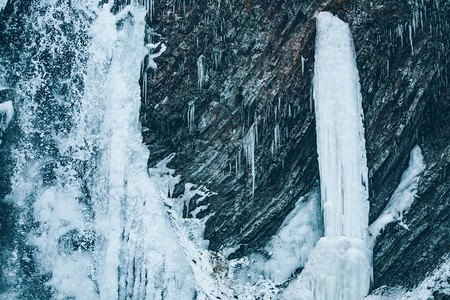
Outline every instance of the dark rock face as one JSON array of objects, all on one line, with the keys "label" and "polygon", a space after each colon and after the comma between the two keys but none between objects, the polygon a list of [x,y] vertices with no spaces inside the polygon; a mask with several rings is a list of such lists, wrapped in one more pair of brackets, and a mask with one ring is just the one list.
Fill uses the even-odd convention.
[{"label": "dark rock face", "polygon": [[[385,284],[412,287],[439,263],[450,247],[449,201],[450,136],[449,67],[449,25],[450,3],[435,1],[354,1],[350,0],[322,1],[306,1],[230,0],[226,1],[157,1],[150,24],[154,31],[149,33],[151,42],[163,41],[168,48],[156,61],[159,70],[148,72],[141,117],[144,128],[144,140],[151,152],[149,164],[154,164],[171,153],[177,153],[170,165],[181,175],[182,180],[175,190],[175,195],[182,193],[186,182],[203,185],[215,193],[202,203],[191,203],[187,210],[192,211],[196,206],[210,204],[198,217],[210,215],[205,233],[213,251],[239,244],[240,248],[230,256],[238,257],[257,250],[274,234],[299,197],[309,191],[318,181],[318,173],[314,113],[311,100],[311,83],[314,59],[315,16],[318,11],[331,11],[350,24],[355,44],[365,116],[365,130],[370,182],[371,223],[381,213],[407,165],[411,149],[418,143],[423,151],[427,167],[419,185],[418,197],[404,220],[409,230],[392,223],[379,238],[374,250],[374,288]],[[257,142],[255,146],[255,190],[252,194],[252,172],[244,157],[244,139],[253,123],[257,130]]]}]

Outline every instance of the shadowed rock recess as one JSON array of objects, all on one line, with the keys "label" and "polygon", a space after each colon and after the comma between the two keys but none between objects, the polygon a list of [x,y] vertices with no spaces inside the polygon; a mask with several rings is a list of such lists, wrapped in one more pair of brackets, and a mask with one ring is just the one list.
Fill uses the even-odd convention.
[{"label": "shadowed rock recess", "polygon": [[[401,175],[407,166],[411,149],[418,143],[424,153],[426,169],[420,181],[418,195],[404,221],[410,229],[392,223],[380,236],[374,249],[374,289],[386,284],[412,287],[441,262],[450,247],[449,169],[450,165],[449,36],[450,1],[356,1],[226,0],[214,1],[163,0],[154,2],[149,43],[163,42],[168,48],[156,61],[158,70],[148,70],[141,112],[144,140],[150,151],[149,165],[153,165],[171,153],[177,153],[170,165],[181,177],[173,196],[181,195],[187,182],[203,186],[215,193],[200,203],[193,201],[185,208],[187,217],[198,206],[209,204],[197,217],[210,215],[205,232],[211,250],[237,249],[229,257],[239,257],[260,249],[277,230],[298,199],[318,184],[318,169],[314,115],[311,91],[314,61],[315,17],[318,11],[330,11],[349,23],[354,39],[363,100],[364,122],[369,173],[370,205],[370,223],[379,216],[400,180]],[[252,168],[245,156],[245,136],[257,127],[254,151],[255,188],[253,193]]]}]

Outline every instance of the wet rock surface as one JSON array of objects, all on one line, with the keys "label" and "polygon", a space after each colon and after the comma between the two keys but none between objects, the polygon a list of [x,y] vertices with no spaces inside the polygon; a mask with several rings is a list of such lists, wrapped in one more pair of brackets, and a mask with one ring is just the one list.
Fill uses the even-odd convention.
[{"label": "wet rock surface", "polygon": [[[384,208],[407,166],[411,149],[417,144],[422,148],[427,167],[420,182],[418,196],[404,220],[408,230],[396,224],[389,225],[379,238],[374,250],[374,288],[384,285],[414,286],[439,264],[450,247],[449,207],[450,137],[448,68],[449,64],[449,23],[450,3],[435,1],[285,1],[242,0],[236,1],[157,1],[150,22],[152,29],[148,34],[150,43],[164,42],[168,49],[155,60],[159,69],[146,71],[141,114],[144,139],[150,150],[149,166],[172,153],[177,153],[170,165],[181,175],[181,182],[175,187],[174,196],[181,195],[187,182],[203,185],[215,194],[200,202],[191,201],[188,212],[207,204],[208,208],[198,213],[197,217],[209,216],[205,233],[212,250],[237,249],[229,257],[238,257],[260,249],[277,230],[298,199],[318,184],[318,170],[314,114],[311,93],[311,83],[314,60],[315,14],[321,10],[331,11],[350,24],[355,44],[363,101],[371,209],[370,222],[374,221]],[[254,165],[255,183],[254,193],[251,161],[247,162],[244,151],[247,133],[255,129]]]}]

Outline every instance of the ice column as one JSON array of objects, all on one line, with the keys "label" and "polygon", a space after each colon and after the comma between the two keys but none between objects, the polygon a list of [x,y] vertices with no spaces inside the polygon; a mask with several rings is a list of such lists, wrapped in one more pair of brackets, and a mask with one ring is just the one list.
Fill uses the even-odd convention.
[{"label": "ice column", "polygon": [[325,220],[325,236],[330,237],[343,236],[366,239],[368,221],[368,204],[367,173],[364,132],[362,121],[363,117],[359,79],[353,42],[348,25],[330,13],[319,13],[317,20],[317,28],[315,62],[314,70],[315,74],[313,80],[317,137],[322,203]]},{"label": "ice column", "polygon": [[360,87],[353,42],[348,24],[327,12],[318,13],[316,26],[317,30],[313,88],[313,94],[315,102],[315,109],[321,192],[321,198],[324,221],[325,237],[318,242],[301,277],[312,298],[317,299],[362,299],[369,291],[372,274],[371,255],[367,241],[369,207],[368,202],[367,171]]}]

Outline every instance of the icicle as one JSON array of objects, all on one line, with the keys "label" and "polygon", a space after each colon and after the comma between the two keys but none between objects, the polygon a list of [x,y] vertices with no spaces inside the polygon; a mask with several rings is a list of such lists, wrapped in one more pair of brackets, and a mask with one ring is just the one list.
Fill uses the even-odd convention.
[{"label": "icicle", "polygon": [[387,59],[387,76],[389,76],[389,59]]},{"label": "icicle", "polygon": [[205,72],[204,63],[205,57],[202,55],[201,54],[197,60],[197,67],[198,81],[198,85],[201,90],[205,79]]},{"label": "icicle", "polygon": [[409,37],[410,41],[411,53],[414,54],[413,44],[412,35],[412,30],[411,25],[408,25],[409,29]]},{"label": "icicle", "polygon": [[278,124],[276,124],[274,128],[274,150],[277,151],[280,147],[280,128]]},{"label": "icicle", "polygon": [[154,20],[153,19],[154,9],[154,0],[144,0],[144,5],[146,9],[149,13],[150,21]]},{"label": "icicle", "polygon": [[255,143],[257,138],[256,135],[255,124],[253,124],[250,128],[245,138],[244,139],[244,153],[247,163],[247,164],[251,166],[252,182],[252,195],[254,194],[255,186],[255,176],[256,178],[255,169],[255,161],[254,157],[255,149]]},{"label": "icicle", "polygon": [[401,24],[398,24],[397,29],[398,36],[400,37],[401,43],[402,48],[403,46],[403,28]]},{"label": "icicle", "polygon": [[193,132],[192,131],[194,127],[194,123],[195,105],[195,100],[191,100],[188,104],[188,111],[187,115],[188,125],[189,132]]},{"label": "icicle", "polygon": [[238,166],[240,170],[242,158],[241,157],[241,150],[243,149],[240,149],[238,153]]},{"label": "icicle", "polygon": [[303,56],[301,56],[301,61],[302,75],[304,74],[304,66],[305,60]]}]

